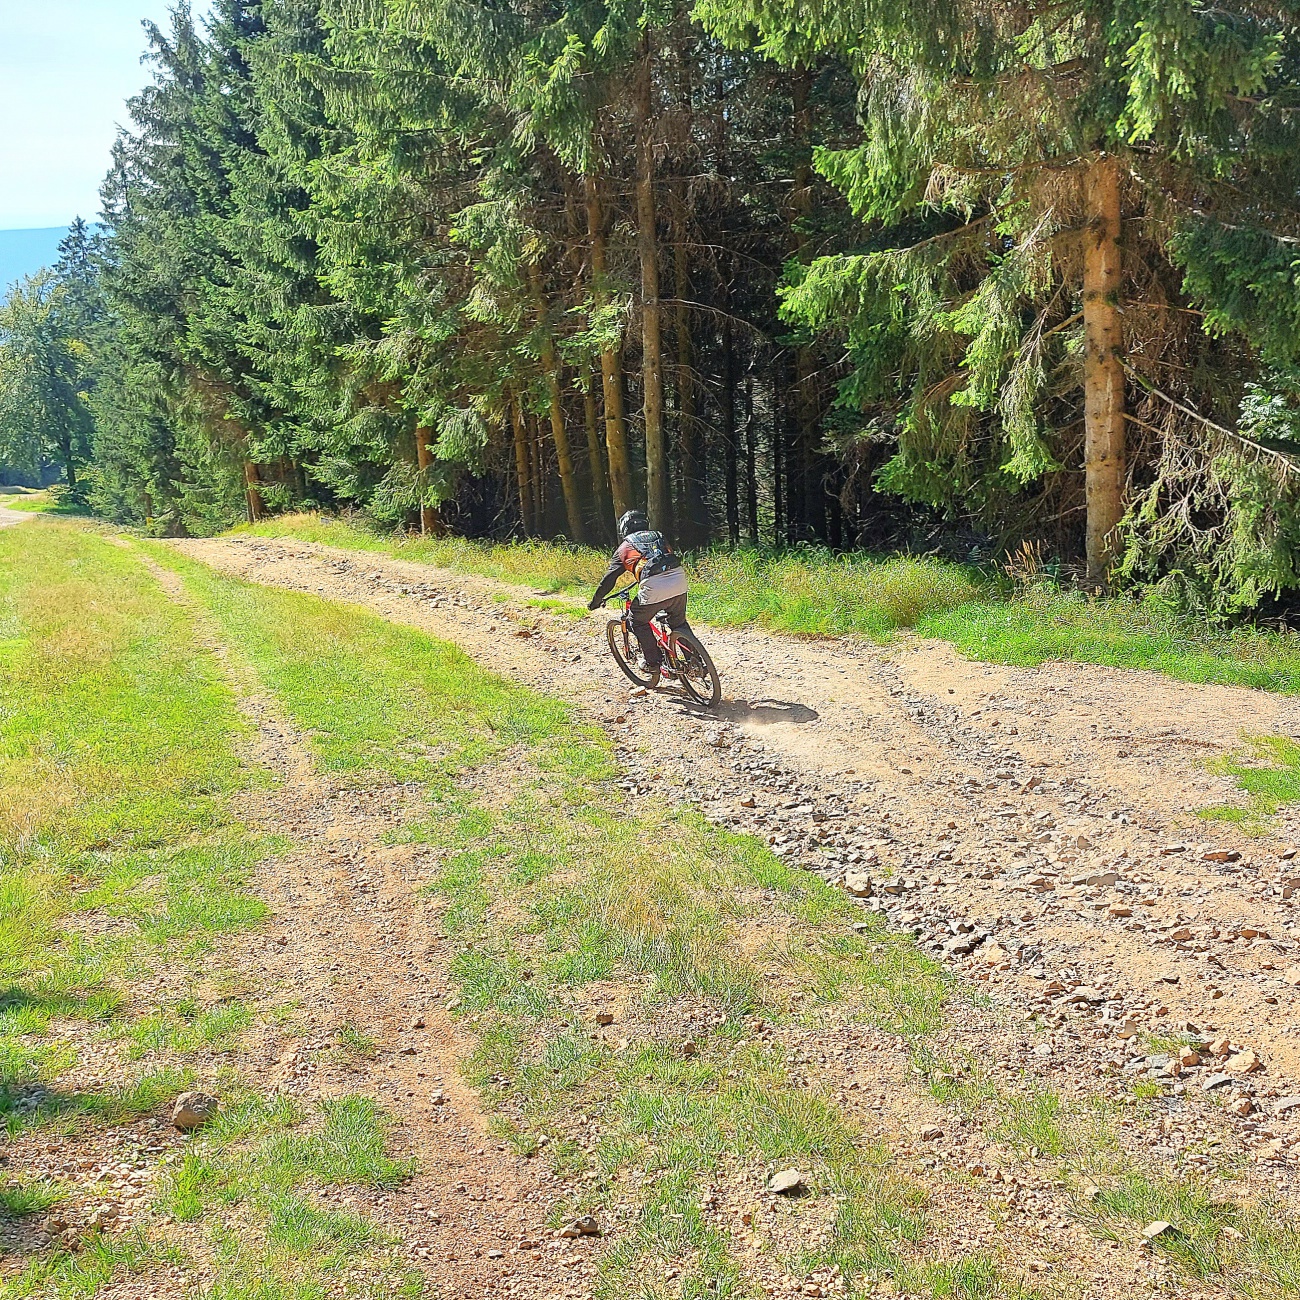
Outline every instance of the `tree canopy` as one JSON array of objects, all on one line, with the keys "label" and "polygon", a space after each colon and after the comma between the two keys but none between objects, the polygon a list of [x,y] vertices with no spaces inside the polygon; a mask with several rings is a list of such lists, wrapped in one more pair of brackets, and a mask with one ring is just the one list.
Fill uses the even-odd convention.
[{"label": "tree canopy", "polygon": [[1099,583],[1149,583],[1180,604],[1227,615],[1256,609],[1296,588],[1300,452],[1300,25],[1288,4],[1072,0],[1047,6],[944,0],[324,0],[220,0],[200,26],[181,4],[167,29],[149,28],[152,81],[133,101],[103,193],[106,233],[67,254],[57,274],[19,289],[0,324],[0,414],[6,445],[80,466],[96,510],[160,533],[207,531],[292,506],[355,507],[392,526],[607,541],[616,515],[635,503],[684,540],[938,549],[989,558],[1026,543]]}]

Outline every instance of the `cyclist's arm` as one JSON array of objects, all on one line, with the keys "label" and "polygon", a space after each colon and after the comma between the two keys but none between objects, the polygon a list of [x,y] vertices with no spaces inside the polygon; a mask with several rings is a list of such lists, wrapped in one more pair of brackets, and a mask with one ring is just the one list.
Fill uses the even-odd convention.
[{"label": "cyclist's arm", "polygon": [[611,561],[609,568],[601,580],[587,608],[594,610],[598,608],[604,600],[613,590],[619,579],[626,570],[620,554],[616,554]]}]

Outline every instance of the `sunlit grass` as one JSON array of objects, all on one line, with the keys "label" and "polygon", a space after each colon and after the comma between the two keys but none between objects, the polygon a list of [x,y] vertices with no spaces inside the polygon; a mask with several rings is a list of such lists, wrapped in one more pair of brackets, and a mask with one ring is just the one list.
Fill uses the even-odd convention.
[{"label": "sunlit grass", "polygon": [[[213,656],[197,642],[184,612],[167,599],[137,559],[85,526],[43,522],[0,532],[0,912],[0,1113],[11,1130],[35,1123],[130,1116],[152,1108],[180,1076],[147,1072],[132,1083],[93,1094],[58,1087],[76,1052],[52,1028],[60,1018],[114,1022],[129,1036],[121,981],[132,965],[144,970],[174,949],[203,947],[216,935],[254,924],[266,908],[243,887],[266,846],[228,817],[224,800],[252,779],[235,750],[245,730]],[[120,921],[102,938],[85,938],[71,923],[91,914]],[[139,1032],[149,1034],[147,1013]]]},{"label": "sunlit grass", "polygon": [[1292,1296],[1300,1292],[1300,1231],[1283,1205],[1264,1203],[1244,1205],[1228,1197],[1216,1183],[1190,1174],[1177,1178],[1132,1170],[1104,1184],[1078,1212],[1100,1237],[1133,1242],[1147,1225],[1158,1222],[1169,1223],[1170,1229],[1152,1240],[1151,1247],[1197,1281],[1210,1283],[1246,1296]]},{"label": "sunlit grass", "polygon": [[1250,798],[1246,805],[1221,805],[1201,809],[1199,815],[1204,819],[1235,824],[1248,833],[1258,833],[1268,828],[1270,820],[1283,806],[1300,801],[1300,745],[1287,736],[1244,736],[1242,747],[1237,751],[1210,764],[1211,771],[1234,778],[1239,789]]}]

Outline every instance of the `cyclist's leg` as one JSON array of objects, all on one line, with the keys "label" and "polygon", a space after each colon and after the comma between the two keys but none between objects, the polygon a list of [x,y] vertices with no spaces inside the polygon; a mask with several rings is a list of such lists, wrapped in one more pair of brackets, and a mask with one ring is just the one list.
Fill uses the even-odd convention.
[{"label": "cyclist's leg", "polygon": [[662,665],[662,652],[650,626],[652,620],[662,606],[658,604],[643,605],[635,601],[632,606],[633,629],[640,645],[648,668],[657,671]]},{"label": "cyclist's leg", "polygon": [[683,593],[662,602],[660,607],[665,611],[671,632],[685,632],[689,635],[693,635],[687,619],[687,594]]}]

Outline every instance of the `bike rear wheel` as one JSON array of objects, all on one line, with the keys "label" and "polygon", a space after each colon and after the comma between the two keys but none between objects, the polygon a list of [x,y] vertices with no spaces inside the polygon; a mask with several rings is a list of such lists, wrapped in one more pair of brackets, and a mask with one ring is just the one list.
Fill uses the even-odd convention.
[{"label": "bike rear wheel", "polygon": [[676,662],[679,680],[686,692],[700,704],[709,707],[716,705],[721,697],[720,677],[706,649],[688,633],[675,633],[672,638],[673,656]]},{"label": "bike rear wheel", "polygon": [[655,684],[656,674],[646,666],[639,642],[622,619],[611,619],[607,625],[607,637],[611,652],[621,671],[635,684],[648,688]]}]

